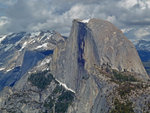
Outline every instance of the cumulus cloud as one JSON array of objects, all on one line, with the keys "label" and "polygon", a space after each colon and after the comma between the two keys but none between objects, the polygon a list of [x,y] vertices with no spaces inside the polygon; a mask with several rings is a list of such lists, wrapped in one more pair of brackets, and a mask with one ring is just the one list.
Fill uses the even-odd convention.
[{"label": "cumulus cloud", "polygon": [[[65,35],[68,35],[70,31],[71,25],[72,20],[76,18],[84,19],[93,18],[99,18],[107,20],[111,22],[121,29],[122,29],[128,33],[129,38],[133,38],[133,36],[138,38],[141,37],[141,38],[145,35],[133,35],[137,33],[135,32],[140,32],[140,31],[143,27],[147,28],[150,24],[150,1],[146,0],[92,0],[41,0],[0,0],[0,8],[2,5],[5,10],[2,11],[3,15],[1,15],[7,18],[5,22],[1,18],[1,25],[3,22],[3,26],[0,26],[0,32],[1,34],[5,32],[11,32],[30,31],[48,29],[52,29],[57,31]],[[131,35],[130,31],[134,31]],[[4,29],[6,30],[1,30]]]},{"label": "cumulus cloud", "polygon": [[9,5],[13,5],[17,0],[0,0],[0,4]]},{"label": "cumulus cloud", "polygon": [[132,8],[132,7],[138,3],[138,1],[136,0],[121,0],[119,3],[118,1],[118,5],[121,7],[128,9]]},{"label": "cumulus cloud", "polygon": [[8,23],[9,22],[7,18],[7,17],[2,16],[1,18],[0,16],[0,27],[1,27]]},{"label": "cumulus cloud", "polygon": [[3,16],[1,16],[0,19],[0,31],[4,33],[7,33],[7,28],[6,25],[7,27],[10,21],[7,17]]},{"label": "cumulus cloud", "polygon": [[141,28],[136,31],[134,32],[136,33],[134,33],[137,38],[145,37],[150,35],[150,31],[149,33],[150,29],[150,28]]}]

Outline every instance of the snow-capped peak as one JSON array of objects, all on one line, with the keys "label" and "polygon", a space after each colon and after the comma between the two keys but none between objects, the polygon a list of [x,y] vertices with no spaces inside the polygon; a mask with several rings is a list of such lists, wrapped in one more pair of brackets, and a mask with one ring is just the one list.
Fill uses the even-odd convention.
[{"label": "snow-capped peak", "polygon": [[90,19],[85,19],[80,22],[87,23],[88,23]]},{"label": "snow-capped peak", "polygon": [[139,50],[145,50],[150,51],[150,41],[143,40],[139,40],[135,45],[138,51]]},{"label": "snow-capped peak", "polygon": [[39,36],[41,32],[39,31],[40,32],[35,32],[31,33],[31,37],[30,35],[31,38]]}]

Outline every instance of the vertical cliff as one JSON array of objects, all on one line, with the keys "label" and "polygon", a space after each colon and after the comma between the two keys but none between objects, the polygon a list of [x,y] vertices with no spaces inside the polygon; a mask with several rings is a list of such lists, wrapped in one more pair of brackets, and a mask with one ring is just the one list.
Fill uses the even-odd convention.
[{"label": "vertical cliff", "polygon": [[77,91],[80,84],[79,81],[83,78],[88,78],[90,73],[91,75],[92,73],[93,67],[95,64],[99,66],[105,65],[109,65],[112,69],[115,69],[119,71],[127,71],[137,73],[137,78],[143,79],[147,79],[149,77],[148,76],[143,66],[136,50],[132,43],[123,35],[123,33],[112,24],[106,21],[102,20],[95,19],[91,19],[88,23],[85,23],[79,20],[74,20],[73,23],[71,31],[70,36],[63,46],[58,46],[54,53],[52,71],[54,71],[56,77],[65,82],[72,88]]},{"label": "vertical cliff", "polygon": [[143,66],[136,50],[134,46],[123,34],[123,33],[112,24],[106,21],[95,19],[91,19],[87,25],[87,26],[91,31],[92,32],[94,41],[97,48],[100,61],[100,65],[104,64],[103,63],[107,64],[107,63],[114,69],[118,69],[116,70],[122,71],[127,70],[125,71],[133,72],[141,74],[139,77],[143,79],[148,77],[145,70]]},{"label": "vertical cliff", "polygon": [[[105,66],[117,71],[121,72],[125,72],[134,73],[133,76],[140,80],[146,80],[149,78],[143,66],[135,48],[131,42],[125,37],[121,31],[112,24],[106,21],[97,19],[92,19],[88,21],[83,21],[76,19],[78,20],[73,20],[73,23],[70,35],[67,41],[62,46],[58,46],[54,52],[53,58],[51,66],[51,70],[54,74],[56,78],[65,83],[69,87],[75,90],[76,94],[78,98],[75,102],[74,107],[70,112],[73,111],[79,113],[84,112],[88,113],[89,112],[98,113],[101,109],[105,110],[102,112],[108,112],[109,108],[109,105],[106,98],[111,91],[112,93],[113,87],[116,85],[112,83],[111,84],[107,83],[107,78],[103,77],[104,74],[99,74],[95,68],[96,66],[99,68]],[[108,91],[106,94],[106,90]]]}]

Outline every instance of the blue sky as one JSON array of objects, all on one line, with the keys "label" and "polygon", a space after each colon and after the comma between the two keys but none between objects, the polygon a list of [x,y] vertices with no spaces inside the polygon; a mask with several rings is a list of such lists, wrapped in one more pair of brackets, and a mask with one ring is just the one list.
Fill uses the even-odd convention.
[{"label": "blue sky", "polygon": [[150,0],[81,0],[27,0],[0,0],[0,34],[5,34],[10,32],[31,31],[35,31],[47,29],[51,30],[55,30],[66,36],[69,35],[70,30],[71,26],[72,20],[78,18],[83,19],[94,18],[98,18],[107,20],[113,23],[114,24],[123,31],[128,38],[132,40],[145,39],[149,39],[150,33]]}]

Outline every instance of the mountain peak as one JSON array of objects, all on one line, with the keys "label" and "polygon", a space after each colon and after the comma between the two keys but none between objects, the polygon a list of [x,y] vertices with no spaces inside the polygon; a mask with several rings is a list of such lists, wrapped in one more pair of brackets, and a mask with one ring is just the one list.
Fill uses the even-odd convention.
[{"label": "mountain peak", "polygon": [[86,19],[75,19],[74,18],[73,23],[74,21],[84,23],[89,23],[91,20],[91,22],[95,22],[96,24],[96,22],[107,23],[105,22],[109,23],[111,23],[107,21],[102,19],[92,18],[88,18]]},{"label": "mountain peak", "polygon": [[[121,30],[120,30],[110,22],[104,20],[92,18],[94,19],[86,20],[86,21],[78,19],[74,20],[73,23],[71,32],[70,37],[71,39],[69,40],[76,40],[77,45],[79,49],[78,48],[79,53],[82,52],[81,56],[83,57],[85,63],[85,67],[84,68],[90,67],[94,64],[101,65],[105,64],[109,64],[113,69],[118,69],[116,70],[122,71],[126,70],[130,72],[135,72],[144,76],[140,78],[143,78],[148,77],[146,72],[143,66],[136,50],[134,46],[124,35]],[[89,49],[87,51],[87,48],[91,48]],[[86,24],[83,23],[87,22],[86,23]]]},{"label": "mountain peak", "polygon": [[[108,107],[103,106],[106,100],[101,96],[102,92],[107,95],[112,88],[115,83],[112,83],[108,86],[107,82],[107,72],[103,72],[101,69],[108,67],[108,73],[110,69],[117,71],[115,72],[123,73],[127,73],[130,78],[134,77],[140,81],[147,81],[149,78],[145,70],[136,50],[134,46],[123,34],[119,29],[112,24],[110,22],[98,19],[90,19],[87,24],[83,22],[79,19],[73,20],[73,21],[70,35],[66,42],[63,46],[58,47],[55,49],[51,66],[50,66],[52,71],[56,78],[66,84],[70,88],[74,90],[80,99],[80,101],[76,101],[77,106],[75,106],[77,113],[88,111],[94,113],[99,113],[100,109],[104,110],[101,112],[108,112]],[[103,92],[101,87],[106,87],[104,86],[108,87],[108,92]]]}]

